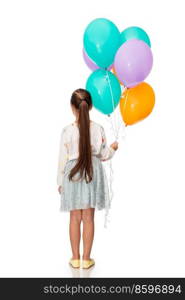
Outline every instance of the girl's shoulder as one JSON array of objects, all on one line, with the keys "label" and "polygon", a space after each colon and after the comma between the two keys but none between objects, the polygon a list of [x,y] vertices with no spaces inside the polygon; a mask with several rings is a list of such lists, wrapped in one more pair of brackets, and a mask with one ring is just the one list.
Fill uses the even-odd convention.
[{"label": "girl's shoulder", "polygon": [[62,128],[62,132],[65,133],[69,132],[72,127],[72,123],[71,123],[67,125]]},{"label": "girl's shoulder", "polygon": [[92,120],[91,121],[93,126],[99,129],[103,126],[102,125]]},{"label": "girl's shoulder", "polygon": [[104,128],[101,124],[94,121],[92,121],[95,129],[97,131],[103,132],[101,131],[105,129]]}]

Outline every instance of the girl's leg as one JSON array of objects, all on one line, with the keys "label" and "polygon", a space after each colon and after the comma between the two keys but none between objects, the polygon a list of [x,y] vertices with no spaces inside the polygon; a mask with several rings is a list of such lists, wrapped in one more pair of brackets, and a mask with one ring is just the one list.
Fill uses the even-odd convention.
[{"label": "girl's leg", "polygon": [[82,212],[83,230],[83,259],[86,260],[90,259],[90,255],[93,241],[94,235],[94,208],[90,208],[88,209],[83,209]]},{"label": "girl's leg", "polygon": [[80,228],[82,217],[82,210],[73,210],[71,211],[70,212],[70,224],[69,229],[70,235],[70,239],[72,251],[73,256],[72,259],[80,259],[80,234],[81,236]]}]

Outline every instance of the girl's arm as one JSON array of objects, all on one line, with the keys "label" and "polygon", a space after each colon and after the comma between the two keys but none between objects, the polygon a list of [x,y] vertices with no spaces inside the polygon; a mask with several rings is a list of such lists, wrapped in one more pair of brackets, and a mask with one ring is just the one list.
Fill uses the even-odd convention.
[{"label": "girl's arm", "polygon": [[108,146],[107,143],[107,139],[106,137],[104,128],[101,125],[101,142],[100,151],[98,155],[98,159],[99,157],[101,161],[105,161],[111,159],[115,153],[117,151],[113,149],[114,148]]},{"label": "girl's arm", "polygon": [[57,184],[62,187],[64,173],[64,169],[67,161],[68,161],[68,151],[66,141],[66,132],[65,127],[62,131],[60,139],[60,145],[58,161],[58,165],[57,180]]}]

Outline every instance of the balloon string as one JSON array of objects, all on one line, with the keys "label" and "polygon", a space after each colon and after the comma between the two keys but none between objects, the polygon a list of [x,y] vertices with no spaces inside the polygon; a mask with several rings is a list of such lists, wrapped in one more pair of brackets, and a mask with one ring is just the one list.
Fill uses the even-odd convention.
[{"label": "balloon string", "polygon": [[[121,125],[123,126],[124,124],[124,135],[121,136],[122,139],[125,138],[125,124],[123,123],[117,108],[116,114],[117,112],[117,124],[116,126],[116,121],[115,110],[113,94],[111,85],[108,72],[106,69],[106,73],[110,90],[112,102],[113,114],[114,120],[114,124],[112,118],[112,114],[108,116],[107,122],[108,121],[109,121],[111,126],[111,129],[113,132],[116,140],[118,140]],[[109,211],[114,195],[113,184],[114,176],[114,172],[111,158],[109,161],[109,171],[110,169],[109,176],[109,185],[110,197],[109,201],[106,201],[105,212],[105,218],[104,227],[107,228],[107,223],[110,222]]]},{"label": "balloon string", "polygon": [[[113,189],[112,184],[114,177],[113,169],[112,166],[112,162],[110,158],[109,163],[110,161],[109,168],[110,172],[109,173],[109,184],[110,199],[109,196],[106,200],[105,211],[105,218],[104,227],[107,228],[107,223],[110,222],[109,217],[109,211],[110,207],[113,197]],[[108,120],[110,121],[111,129],[112,130],[115,137],[115,139],[116,141],[118,137],[117,133],[118,134],[116,126],[116,121],[114,111],[115,111],[115,107],[114,102],[113,93],[111,85],[108,71],[106,69],[106,75],[109,86],[111,96],[113,115],[113,120],[112,118],[112,114],[108,116]]]},{"label": "balloon string", "polygon": [[124,93],[128,90],[128,92],[126,94],[126,99],[125,96],[125,95],[121,98],[124,99],[125,97],[125,99],[123,109],[123,114],[124,114],[126,107],[128,98],[129,90],[128,88],[127,90],[127,86],[126,88],[125,86]]},{"label": "balloon string", "polygon": [[[105,213],[105,218],[104,227],[107,228],[108,221],[109,223],[110,221],[110,217],[109,210],[111,207],[112,202],[114,195],[113,185],[114,177],[114,173],[112,159],[110,159],[109,162],[109,171],[110,169],[109,175],[109,179],[108,177],[109,184],[110,198],[109,202],[107,201],[106,200]],[[120,136],[123,141],[126,137],[126,127],[124,123],[122,122],[120,122],[121,126],[120,125],[120,129],[122,129],[121,135]],[[107,121],[109,120],[108,118]]]},{"label": "balloon string", "polygon": [[109,201],[106,205],[105,210],[105,218],[104,227],[107,228],[107,223],[110,222],[109,211],[109,210],[111,206],[112,201],[114,194],[112,183],[114,179],[114,173],[112,165],[112,161],[110,159],[109,169],[110,167],[109,180],[109,186],[110,196]]},{"label": "balloon string", "polygon": [[115,109],[114,100],[112,88],[110,81],[108,70],[106,70],[106,75],[108,82],[110,91],[112,104],[113,114],[113,119],[115,120],[112,120],[112,113],[110,116],[112,123],[113,131],[116,141],[118,137],[117,133],[116,120],[114,112]]}]

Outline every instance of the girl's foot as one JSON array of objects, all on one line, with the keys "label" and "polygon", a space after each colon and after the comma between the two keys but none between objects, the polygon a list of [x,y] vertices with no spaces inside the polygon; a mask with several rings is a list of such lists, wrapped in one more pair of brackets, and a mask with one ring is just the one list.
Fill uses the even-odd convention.
[{"label": "girl's foot", "polygon": [[92,258],[88,259],[83,259],[82,262],[82,267],[83,269],[87,269],[93,266],[95,263],[94,259],[90,259]]},{"label": "girl's foot", "polygon": [[75,259],[71,258],[69,262],[70,265],[74,268],[79,268],[80,266],[80,259]]}]

